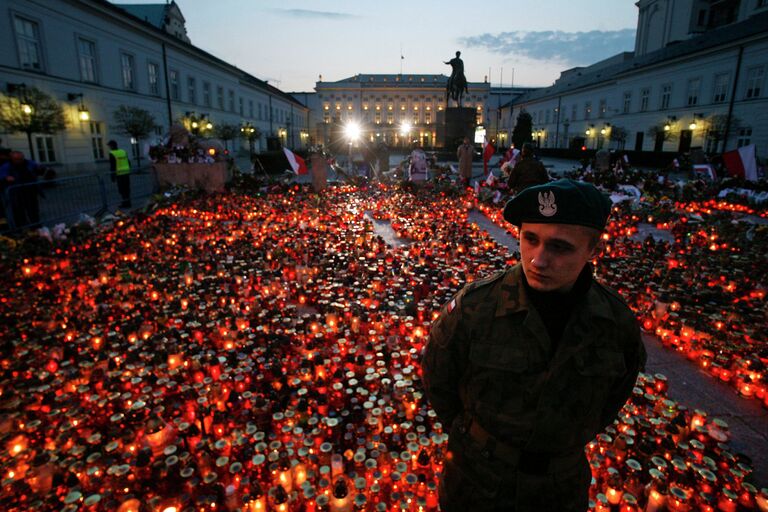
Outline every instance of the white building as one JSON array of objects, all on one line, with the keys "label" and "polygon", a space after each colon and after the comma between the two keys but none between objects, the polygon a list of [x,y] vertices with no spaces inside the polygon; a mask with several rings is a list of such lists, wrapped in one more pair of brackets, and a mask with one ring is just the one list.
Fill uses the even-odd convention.
[{"label": "white building", "polygon": [[635,51],[620,54],[587,67],[565,70],[552,86],[536,90],[508,104],[501,114],[512,126],[523,109],[533,117],[533,140],[546,148],[586,147],[590,149],[605,147],[642,151],[685,152],[696,146],[713,153],[753,143],[764,153],[768,143],[768,99],[765,88],[766,72],[768,68],[768,0],[640,0]]},{"label": "white building", "polygon": [[[121,105],[137,106],[152,113],[157,123],[156,138],[165,134],[173,123],[189,124],[196,119],[200,130],[220,124],[242,125],[249,123],[262,133],[255,149],[266,149],[267,137],[273,137],[291,148],[308,145],[307,108],[284,92],[191,44],[187,36],[183,16],[175,2],[149,5],[116,5],[104,0],[0,0],[0,93],[16,94],[31,85],[46,92],[63,104],[67,118],[67,130],[53,135],[35,134],[33,138],[34,158],[68,173],[89,171],[104,167],[106,160],[105,142],[113,138],[125,149],[131,145],[129,138],[113,129],[113,113]],[[28,151],[25,134],[3,134],[3,145]],[[239,138],[229,144],[241,149],[247,148],[247,142]],[[89,120],[82,121],[78,111],[88,110]],[[136,144],[133,151],[144,151]]]},{"label": "white building", "polygon": [[[291,93],[310,108],[309,126],[313,139],[326,145],[330,145],[335,137],[344,136],[337,132],[339,125],[354,121],[361,126],[365,140],[372,142],[384,141],[390,145],[404,147],[417,140],[425,147],[435,146],[443,110],[447,107],[446,89],[448,77],[441,74],[360,74],[341,80],[329,82],[320,79],[316,84],[314,93]],[[468,91],[462,99],[462,106],[476,109],[476,123],[485,127],[490,137],[507,138],[507,132],[500,133],[497,125],[500,118],[498,112],[501,105],[531,89],[527,88],[492,88],[488,82],[468,82]],[[449,105],[456,106],[452,99]]]}]

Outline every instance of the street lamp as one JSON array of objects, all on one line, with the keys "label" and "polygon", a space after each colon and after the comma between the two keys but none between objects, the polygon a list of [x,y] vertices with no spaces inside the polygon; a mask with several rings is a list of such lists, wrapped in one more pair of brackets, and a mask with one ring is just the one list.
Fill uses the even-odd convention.
[{"label": "street lamp", "polygon": [[352,151],[353,143],[357,141],[361,135],[361,128],[359,124],[353,121],[349,121],[344,127],[344,133],[348,140],[349,148],[348,155],[349,161],[348,163],[350,171],[352,168]]},{"label": "street lamp", "polygon": [[407,122],[403,122],[400,127],[400,133],[403,138],[407,141],[409,137],[409,134],[412,128],[411,124]]},{"label": "street lamp", "polygon": [[699,119],[703,118],[703,114],[694,113],[692,122],[688,125],[690,130],[695,130],[697,127],[697,119]]},{"label": "street lamp", "polygon": [[255,135],[256,129],[250,122],[246,122],[241,126],[240,130],[242,135],[248,140],[249,144],[249,154],[252,159],[253,155],[253,140]]},{"label": "street lamp", "polygon": [[664,125],[664,131],[668,132],[669,131],[671,130],[672,126],[676,120],[676,116],[668,116],[667,119],[666,123]]},{"label": "street lamp", "polygon": [[80,103],[78,107],[78,119],[82,122],[86,122],[90,120],[90,114],[88,110],[85,106],[83,100],[83,93],[68,93],[67,97],[69,101],[74,101],[79,98],[80,99]]}]

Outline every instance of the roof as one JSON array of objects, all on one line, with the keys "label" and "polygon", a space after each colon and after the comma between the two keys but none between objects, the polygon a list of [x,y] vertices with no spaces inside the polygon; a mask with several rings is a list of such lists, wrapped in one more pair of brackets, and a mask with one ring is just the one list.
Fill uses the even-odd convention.
[{"label": "roof", "polygon": [[634,72],[669,61],[754,37],[768,34],[768,12],[762,12],[739,22],[723,26],[706,32],[696,37],[683,41],[672,43],[661,49],[639,56],[624,53],[618,63],[606,66],[602,64],[618,56],[611,57],[592,66],[567,70],[552,86],[538,89],[520,97],[516,103],[527,102],[558,95],[619,78],[623,75]]},{"label": "roof", "polygon": [[165,21],[168,4],[115,4],[115,5],[131,14],[133,16],[145,21],[158,28],[163,29],[166,23]]},{"label": "roof", "polygon": [[[354,76],[331,82],[324,81],[316,83],[318,86],[339,85],[341,86],[358,83],[363,87],[401,86],[406,87],[437,87],[444,88],[447,84],[449,77],[442,74],[358,74]],[[478,87],[491,86],[487,82],[469,82],[468,87]]]},{"label": "roof", "polygon": [[[296,105],[306,108],[302,103],[288,94],[260,79],[213,55],[187,42],[174,37],[166,32],[164,29],[157,26],[125,9],[125,5],[119,5],[113,4],[107,0],[91,0],[91,2],[101,6],[116,15],[131,18],[153,31],[162,39],[184,48],[200,56],[218,63],[223,66],[235,71],[239,74],[239,79],[256,86],[270,93]],[[175,2],[171,2],[170,6],[175,4]],[[162,4],[164,8],[166,4]]]}]

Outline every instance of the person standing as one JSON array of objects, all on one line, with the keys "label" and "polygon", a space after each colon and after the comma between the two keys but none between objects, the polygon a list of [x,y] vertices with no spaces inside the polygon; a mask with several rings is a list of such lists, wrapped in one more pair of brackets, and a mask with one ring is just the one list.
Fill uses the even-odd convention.
[{"label": "person standing", "polygon": [[530,143],[525,143],[522,148],[520,161],[516,163],[511,172],[509,177],[508,186],[511,191],[518,194],[525,189],[532,186],[546,183],[550,180],[548,174],[543,164],[534,158],[533,148]]},{"label": "person standing", "polygon": [[122,200],[120,204],[120,208],[131,208],[130,176],[131,166],[126,151],[118,148],[117,142],[113,140],[108,141],[109,153],[110,171],[112,181],[117,183],[118,190],[121,196]]},{"label": "person standing", "polygon": [[459,173],[463,187],[469,186],[469,183],[472,176],[472,164],[474,153],[474,147],[471,145],[468,137],[464,137],[463,142],[457,149],[457,155],[459,163]]},{"label": "person standing", "polygon": [[409,177],[409,181],[417,182],[425,182],[428,178],[428,163],[426,154],[422,148],[421,143],[417,141],[415,144],[410,156]]},{"label": "person standing", "polygon": [[10,189],[9,204],[14,226],[19,227],[36,228],[40,225],[39,204],[38,196],[42,194],[36,182],[40,169],[37,163],[32,160],[25,159],[23,153],[13,150],[9,155],[9,160],[0,166],[0,181],[2,188],[1,192],[4,198],[6,189]]},{"label": "person standing", "polygon": [[590,184],[565,179],[525,189],[504,206],[504,219],[519,227],[521,262],[490,277],[470,283],[445,305],[432,327],[422,360],[422,377],[426,395],[441,422],[450,430],[448,450],[438,492],[442,511],[464,511],[508,510],[518,512],[549,510],[581,512],[587,510],[591,473],[583,448],[612,422],[630,395],[647,358],[634,313],[616,293],[594,279],[591,264],[611,210],[611,200]]}]

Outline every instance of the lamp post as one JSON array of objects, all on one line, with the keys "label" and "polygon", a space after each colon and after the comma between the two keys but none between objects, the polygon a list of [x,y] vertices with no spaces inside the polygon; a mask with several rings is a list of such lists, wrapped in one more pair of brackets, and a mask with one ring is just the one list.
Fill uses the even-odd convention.
[{"label": "lamp post", "polygon": [[250,122],[246,122],[241,126],[240,130],[243,136],[248,140],[249,144],[249,155],[252,161],[254,152],[253,151],[253,140],[255,136],[256,129]]},{"label": "lamp post", "polygon": [[351,173],[352,167],[352,151],[353,143],[357,142],[361,134],[361,130],[360,125],[353,121],[351,121],[346,124],[344,128],[344,132],[348,140],[349,148],[348,158],[349,158],[348,166]]},{"label": "lamp post", "polygon": [[78,108],[78,119],[82,122],[86,122],[90,120],[90,115],[89,111],[84,104],[83,99],[83,93],[68,93],[67,98],[69,102],[81,99]]}]

